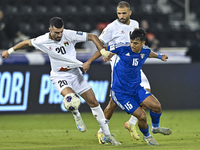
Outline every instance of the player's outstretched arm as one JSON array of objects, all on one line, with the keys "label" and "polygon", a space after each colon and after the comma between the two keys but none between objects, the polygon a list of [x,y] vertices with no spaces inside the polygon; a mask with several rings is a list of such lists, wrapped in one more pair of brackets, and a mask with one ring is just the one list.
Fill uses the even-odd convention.
[{"label": "player's outstretched arm", "polygon": [[98,48],[98,52],[97,50],[90,59],[83,64],[83,69],[86,74],[87,70],[91,67],[90,66],[91,63],[102,55],[102,56],[106,57],[106,59],[104,57],[104,62],[107,58],[107,62],[109,59],[110,61],[109,54],[111,52],[107,52],[105,49],[104,47],[103,49],[103,45],[97,36],[93,34],[88,33],[88,41],[93,41],[93,42],[96,46]]},{"label": "player's outstretched arm", "polygon": [[30,43],[30,39],[28,40],[26,40],[19,43],[13,47],[9,49],[2,52],[2,58],[8,59],[6,58],[10,57],[8,56],[17,50],[20,49],[22,49],[28,46],[32,46],[31,41]]},{"label": "player's outstretched arm", "polygon": [[149,58],[157,58],[162,60],[163,61],[167,61],[168,57],[167,55],[163,54],[159,54],[152,51],[151,50],[151,54],[150,52]]}]

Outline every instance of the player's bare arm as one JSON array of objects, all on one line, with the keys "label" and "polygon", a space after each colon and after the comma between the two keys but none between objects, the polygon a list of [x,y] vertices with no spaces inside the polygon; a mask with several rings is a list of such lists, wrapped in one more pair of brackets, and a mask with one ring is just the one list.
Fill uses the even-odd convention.
[{"label": "player's bare arm", "polygon": [[94,60],[95,60],[101,56],[101,54],[99,50],[97,50],[89,60],[87,60],[84,64],[83,62],[83,67],[82,67],[85,73],[87,72],[88,69],[89,71],[90,65]]},{"label": "player's bare arm", "polygon": [[168,57],[167,55],[163,54],[159,54],[152,51],[151,52],[149,56],[149,58],[158,58],[162,60],[163,61],[167,61]]},{"label": "player's bare arm", "polygon": [[32,40],[28,39],[30,40],[26,40],[19,43],[13,47],[8,50],[3,51],[2,55],[2,59],[3,58],[7,59],[11,53],[15,52],[16,50],[26,48],[24,47],[32,46],[31,42],[30,41]]},{"label": "player's bare arm", "polygon": [[88,34],[88,41],[92,41],[96,46],[98,50],[104,49],[103,48],[103,47],[102,43],[96,35],[89,33]]}]

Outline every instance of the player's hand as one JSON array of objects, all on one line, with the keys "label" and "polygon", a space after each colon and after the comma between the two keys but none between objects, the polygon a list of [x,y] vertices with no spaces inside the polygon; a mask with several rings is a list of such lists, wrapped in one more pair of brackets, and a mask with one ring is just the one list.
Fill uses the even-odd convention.
[{"label": "player's hand", "polygon": [[111,52],[110,52],[109,56],[107,57],[109,58],[107,58],[103,56],[102,55],[102,59],[105,61],[103,62],[112,61],[111,58],[116,54]]},{"label": "player's hand", "polygon": [[85,73],[87,72],[87,69],[88,71],[90,67],[90,63],[86,62],[84,63],[83,63],[82,67]]},{"label": "player's hand", "polygon": [[102,60],[103,58],[104,62],[111,61],[111,59],[108,59],[103,56],[102,55]]},{"label": "player's hand", "polygon": [[165,61],[167,61],[168,57],[167,55],[163,54],[162,55],[162,59],[160,60]]},{"label": "player's hand", "polygon": [[3,58],[7,59],[9,56],[8,50],[6,50],[2,52],[2,58]]}]

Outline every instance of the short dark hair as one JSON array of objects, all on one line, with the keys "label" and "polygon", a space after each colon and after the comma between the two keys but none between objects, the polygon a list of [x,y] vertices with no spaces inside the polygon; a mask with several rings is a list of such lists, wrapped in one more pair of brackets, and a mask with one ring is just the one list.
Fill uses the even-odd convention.
[{"label": "short dark hair", "polygon": [[63,20],[59,17],[55,17],[51,18],[49,22],[51,28],[52,26],[53,28],[53,26],[57,28],[62,28],[64,25]]},{"label": "short dark hair", "polygon": [[126,7],[130,9],[130,4],[128,2],[124,1],[120,1],[117,6],[117,7],[122,8]]},{"label": "short dark hair", "polygon": [[145,41],[146,39],[146,31],[144,29],[140,28],[138,29],[133,30],[135,31],[130,32],[130,39],[132,40],[137,39],[141,41]]}]

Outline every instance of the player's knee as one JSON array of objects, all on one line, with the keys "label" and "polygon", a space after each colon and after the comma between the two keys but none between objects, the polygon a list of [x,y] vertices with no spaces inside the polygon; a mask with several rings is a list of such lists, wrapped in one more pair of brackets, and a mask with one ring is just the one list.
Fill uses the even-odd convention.
[{"label": "player's knee", "polygon": [[144,113],[143,113],[137,118],[140,122],[145,122],[143,123],[147,122],[146,114]]},{"label": "player's knee", "polygon": [[87,102],[90,107],[93,108],[98,106],[99,104],[97,100],[96,99],[92,99]]},{"label": "player's knee", "polygon": [[155,103],[153,107],[154,111],[154,112],[159,113],[162,111],[162,108],[160,103],[158,102],[159,103]]}]

